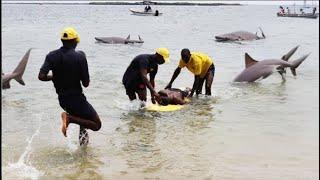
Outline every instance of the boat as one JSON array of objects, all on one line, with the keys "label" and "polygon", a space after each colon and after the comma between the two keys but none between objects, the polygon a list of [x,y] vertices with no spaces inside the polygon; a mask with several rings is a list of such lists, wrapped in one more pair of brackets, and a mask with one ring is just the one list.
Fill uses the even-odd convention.
[{"label": "boat", "polygon": [[132,13],[133,15],[148,16],[159,16],[163,14],[164,13],[160,13],[158,10],[154,11],[150,11],[146,12],[147,11],[141,11],[130,9],[129,9]]},{"label": "boat", "polygon": [[285,12],[285,10],[281,5],[280,8],[280,12],[277,12],[277,16],[280,17],[295,17],[306,18],[310,18],[314,19],[318,18],[319,14],[320,13],[316,13],[317,9],[316,6],[312,7],[306,5],[306,0],[304,0],[304,4],[303,7],[300,8],[300,13],[296,13],[296,7],[294,2],[293,9],[294,12],[292,14],[289,10],[289,7],[287,7],[287,12]]},{"label": "boat", "polygon": [[277,15],[279,17],[294,17],[307,18],[311,18],[315,19],[318,18],[319,13],[314,13],[316,14],[311,13],[307,13],[301,14],[293,13],[287,14],[289,13],[282,13],[278,12]]}]

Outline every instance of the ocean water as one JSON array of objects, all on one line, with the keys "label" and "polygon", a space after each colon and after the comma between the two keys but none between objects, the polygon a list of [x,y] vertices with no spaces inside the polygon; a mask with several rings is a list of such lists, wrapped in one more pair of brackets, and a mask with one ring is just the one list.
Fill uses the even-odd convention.
[{"label": "ocean water", "polygon": [[[13,80],[11,84],[11,89],[2,91],[2,178],[8,179],[178,179],[319,179],[319,19],[277,18],[278,6],[249,5],[245,6],[213,6],[209,7],[191,6],[153,6],[164,14],[158,17],[136,16],[130,14],[129,8],[142,9],[144,6],[38,5],[2,4],[2,69],[5,73],[13,70],[23,55],[29,48],[33,48],[24,77],[27,86],[22,86]],[[161,46],[167,47],[170,51],[171,64],[160,65],[156,80],[156,89],[159,90],[165,87],[178,63],[181,48],[207,53],[214,59],[216,72],[212,88],[214,96],[194,98],[183,110],[168,113],[148,112],[138,109],[139,102],[130,102],[121,83],[122,76],[130,62],[136,55],[143,53],[154,53],[154,49]],[[83,91],[102,119],[102,129],[98,132],[89,131],[90,141],[87,148],[78,147],[77,139],[79,127],[73,124],[69,126],[67,139],[62,134],[60,128],[60,109],[52,82],[39,82],[37,75],[47,53],[62,46],[58,36],[65,26],[73,26],[79,32],[81,40],[78,48],[86,53],[91,77],[91,85]],[[276,73],[261,81],[254,83],[232,83],[232,80],[244,69],[244,55],[246,51],[255,59],[279,58],[297,45],[301,45],[291,59],[295,59],[307,53],[312,53],[298,68],[296,78],[287,70],[286,82],[282,82],[281,77]],[[212,38],[216,35],[239,30],[256,32],[260,26],[266,35],[266,39],[239,44],[233,43],[218,43]],[[113,36],[126,37],[129,33],[134,40],[139,34],[146,42],[141,45],[112,45],[95,43],[94,36]],[[173,87],[191,87],[193,80],[191,73],[184,69],[174,83]]]}]

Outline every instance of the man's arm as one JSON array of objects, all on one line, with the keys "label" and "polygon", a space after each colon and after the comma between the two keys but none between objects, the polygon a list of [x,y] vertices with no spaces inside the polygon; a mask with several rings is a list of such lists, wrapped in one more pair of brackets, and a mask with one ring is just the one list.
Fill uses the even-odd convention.
[{"label": "man's arm", "polygon": [[[153,88],[154,90],[155,88],[155,80],[154,82],[155,78],[156,74],[157,74],[158,68],[159,67],[156,68],[152,71],[150,73],[150,82]],[[151,98],[151,100],[154,105],[156,103],[155,99],[154,94],[151,90],[150,88]]]},{"label": "man's arm", "polygon": [[177,78],[181,71],[181,68],[179,67],[178,66],[174,72],[174,74],[173,74],[171,79],[167,86],[166,85],[165,89],[171,88],[172,84],[176,78]]},{"label": "man's arm", "polygon": [[200,77],[199,75],[195,75],[195,77],[192,89],[189,95],[189,97],[192,97],[194,93],[194,91],[196,91],[197,90],[200,83],[201,78]]},{"label": "man's arm", "polygon": [[40,71],[38,75],[38,79],[41,81],[50,81],[54,78],[53,77],[52,75],[48,75],[49,71],[52,70],[52,62],[50,61],[50,57],[51,56],[47,55],[43,64],[40,69]]},{"label": "man's arm", "polygon": [[160,96],[159,95],[155,90],[153,87],[153,86],[149,81],[147,77],[147,69],[141,69],[140,72],[140,74],[144,83],[146,84],[150,91],[152,95],[156,96]]},{"label": "man's arm", "polygon": [[52,77],[54,76],[43,73],[40,71],[38,75],[38,79],[42,81],[50,81],[54,78]]},{"label": "man's arm", "polygon": [[81,55],[80,67],[81,69],[81,80],[82,84],[84,87],[88,87],[90,82],[90,78],[89,73],[87,61],[85,53],[82,51],[78,51]]}]

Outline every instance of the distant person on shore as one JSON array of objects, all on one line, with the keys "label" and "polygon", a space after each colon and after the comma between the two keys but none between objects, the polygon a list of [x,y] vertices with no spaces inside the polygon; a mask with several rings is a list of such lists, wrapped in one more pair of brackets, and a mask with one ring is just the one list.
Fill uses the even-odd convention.
[{"label": "distant person on shore", "polygon": [[172,84],[176,78],[177,78],[180,73],[182,68],[187,67],[188,70],[194,74],[194,80],[191,92],[190,91],[189,97],[192,97],[195,91],[197,95],[202,93],[202,87],[205,81],[205,94],[210,96],[211,94],[211,88],[214,77],[215,71],[215,67],[213,62],[211,58],[207,55],[203,53],[197,52],[193,52],[191,53],[189,49],[182,49],[181,54],[181,58],[178,66],[174,72],[170,81],[166,87],[167,90],[167,88],[171,88]]},{"label": "distant person on shore", "polygon": [[[131,101],[136,99],[136,93],[140,101],[146,102],[147,98],[147,94],[146,87],[150,90],[152,103],[154,104],[156,103],[155,98],[160,98],[159,94],[155,90],[155,77],[158,71],[158,65],[164,64],[169,62],[169,52],[167,48],[157,48],[155,54],[142,54],[137,56],[133,59],[125,72],[123,76],[122,82],[126,90],[126,93]],[[148,80],[147,75],[149,73],[150,80]]]},{"label": "distant person on shore", "polygon": [[302,8],[300,10],[301,14],[304,14],[304,12]]},{"label": "distant person on shore", "polygon": [[157,104],[163,105],[165,106],[170,104],[173,105],[183,105],[187,103],[187,102],[185,98],[190,94],[191,90],[190,88],[187,88],[184,90],[179,89],[175,88],[167,88],[169,89],[160,90],[158,93],[160,96],[161,97],[155,100],[159,103]]},{"label": "distant person on shore", "polygon": [[315,15],[316,11],[316,7],[314,7],[313,10],[313,15]]},{"label": "distant person on shore", "polygon": [[[52,81],[58,95],[59,105],[67,112],[62,112],[61,116],[62,118],[62,132],[65,137],[67,137],[67,129],[69,124],[74,123],[80,125],[80,134],[88,135],[85,129],[90,129],[97,132],[101,127],[101,121],[96,111],[86,99],[82,89],[81,82],[84,87],[88,87],[90,80],[86,56],[83,51],[76,51],[75,49],[80,40],[78,33],[72,27],[66,27],[61,34],[61,39],[63,46],[56,50],[52,51],[47,55],[38,75],[39,80],[44,81]],[[52,71],[52,75],[48,75],[49,71]],[[82,143],[79,136],[80,144]]]}]

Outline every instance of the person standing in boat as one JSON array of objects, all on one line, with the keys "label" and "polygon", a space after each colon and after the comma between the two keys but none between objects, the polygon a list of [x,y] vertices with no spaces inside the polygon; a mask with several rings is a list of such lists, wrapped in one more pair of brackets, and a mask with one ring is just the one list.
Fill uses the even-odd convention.
[{"label": "person standing in boat", "polygon": [[290,10],[288,6],[287,9],[287,14],[290,14]]},{"label": "person standing in boat", "polygon": [[313,10],[313,15],[315,15],[316,11],[316,7],[314,7]]},{"label": "person standing in boat", "polygon": [[280,8],[280,14],[284,14],[285,12],[284,8],[282,6],[278,7]]}]

